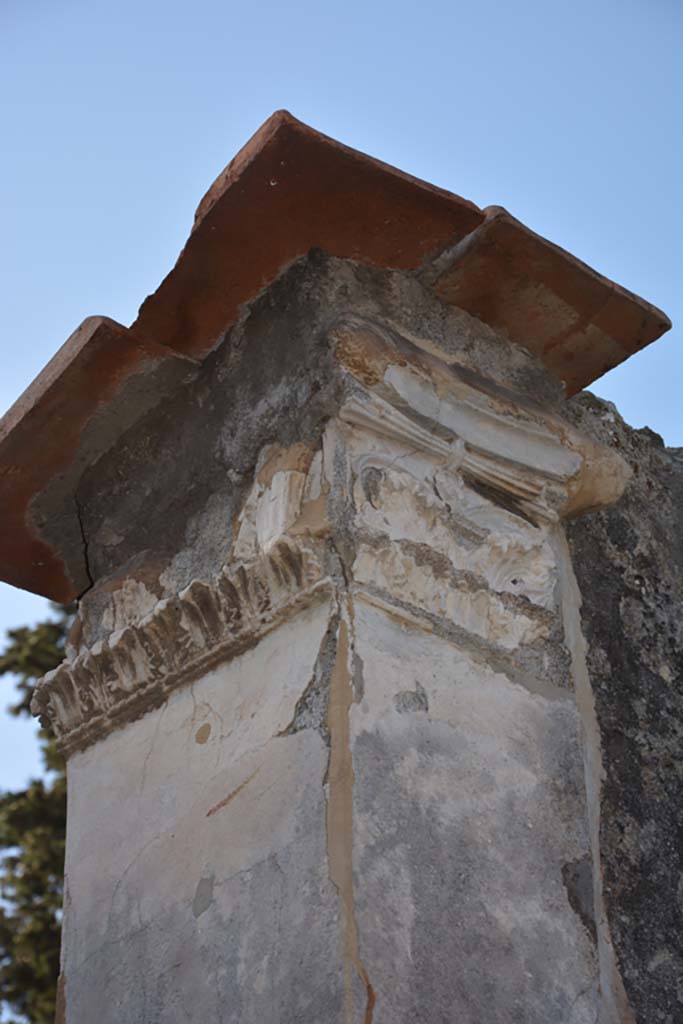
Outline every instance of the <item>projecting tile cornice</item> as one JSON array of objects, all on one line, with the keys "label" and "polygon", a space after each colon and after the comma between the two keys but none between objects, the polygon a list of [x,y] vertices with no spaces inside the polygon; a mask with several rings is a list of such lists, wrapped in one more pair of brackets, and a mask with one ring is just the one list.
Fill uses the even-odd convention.
[{"label": "projecting tile cornice", "polygon": [[574,394],[670,329],[670,321],[660,310],[604,277],[562,249],[531,231],[504,209],[496,206],[485,209],[485,219],[477,228],[434,261],[425,274],[439,296],[448,303],[463,308],[538,356],[549,371],[565,383],[568,395]]},{"label": "projecting tile cornice", "polygon": [[[63,552],[78,538],[79,517],[73,496],[81,467],[96,460],[170,387],[178,385],[219,344],[246,306],[297,260],[316,248],[362,264],[411,272],[442,299],[475,315],[509,340],[530,349],[573,393],[657,338],[671,325],[664,314],[535,234],[496,207],[484,211],[459,196],[419,180],[330,139],[282,111],[273,115],[230,163],[201,202],[190,237],[171,272],[144,304],[130,330],[104,318],[87,319],[0,424],[0,502],[4,516],[0,547],[0,579],[60,601],[72,599],[88,586],[87,565],[75,569]],[[36,499],[57,486],[61,496],[55,515],[64,520],[64,545],[60,553],[45,544],[35,515]]]}]

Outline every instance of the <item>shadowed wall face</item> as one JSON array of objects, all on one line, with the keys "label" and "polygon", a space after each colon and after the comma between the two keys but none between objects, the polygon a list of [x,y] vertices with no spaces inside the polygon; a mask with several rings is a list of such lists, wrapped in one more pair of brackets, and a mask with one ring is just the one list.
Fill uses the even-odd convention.
[{"label": "shadowed wall face", "polygon": [[676,1021],[683,1011],[683,956],[681,945],[683,914],[683,621],[683,466],[680,449],[665,449],[656,433],[628,428],[613,406],[584,393],[567,405],[574,423],[597,439],[618,449],[634,471],[623,498],[611,508],[571,523],[568,532],[573,561],[583,597],[582,616],[588,646],[588,663],[600,729],[606,775],[601,800],[601,845],[605,883],[605,902],[626,987],[638,1021]]},{"label": "shadowed wall face", "polygon": [[[189,387],[153,408],[84,476],[78,492],[96,583],[84,596],[66,663],[42,683],[35,704],[53,719],[69,758],[69,829],[63,970],[67,1021],[284,1021],[315,1020],[380,1024],[439,1020],[587,1024],[630,1019],[604,906],[600,825],[602,753],[563,518],[617,500],[630,475],[623,459],[563,419],[558,389],[535,360],[459,311],[447,311],[415,280],[316,256],[294,268],[265,295]],[[237,373],[249,351],[263,354],[240,389]],[[182,454],[183,487],[174,491],[173,447]]]}]

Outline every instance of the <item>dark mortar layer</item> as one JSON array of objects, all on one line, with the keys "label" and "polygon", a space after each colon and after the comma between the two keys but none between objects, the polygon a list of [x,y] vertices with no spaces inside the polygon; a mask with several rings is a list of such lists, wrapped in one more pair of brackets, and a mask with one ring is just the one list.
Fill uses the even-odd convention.
[{"label": "dark mortar layer", "polygon": [[628,428],[613,407],[584,392],[568,404],[568,412],[578,427],[622,453],[635,472],[620,503],[569,524],[568,533],[577,578],[583,596],[582,621],[589,648],[588,662],[600,728],[606,777],[602,796],[601,847],[607,909],[611,931],[627,994],[640,1024],[673,1023],[683,1020],[683,463],[680,452],[665,449],[656,433]]}]

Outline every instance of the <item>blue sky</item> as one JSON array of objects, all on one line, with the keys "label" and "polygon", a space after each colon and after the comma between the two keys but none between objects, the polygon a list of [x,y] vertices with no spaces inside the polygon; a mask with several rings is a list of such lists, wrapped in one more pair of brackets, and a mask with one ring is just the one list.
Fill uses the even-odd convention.
[{"label": "blue sky", "polygon": [[[173,263],[190,230],[194,208],[214,177],[266,117],[281,106],[328,134],[483,205],[502,204],[529,226],[665,310],[675,324],[669,335],[594,385],[634,426],[650,425],[672,445],[683,445],[680,385],[683,362],[682,207],[683,4],[678,0],[452,0],[446,2],[242,3],[176,0],[0,0],[0,227],[4,244],[0,252],[0,407],[7,408],[83,318],[99,312],[127,324]],[[33,727],[0,714],[0,788],[20,785],[37,765]],[[0,631],[44,615],[45,603],[0,584]],[[0,708],[10,700],[9,683],[0,688]]]}]

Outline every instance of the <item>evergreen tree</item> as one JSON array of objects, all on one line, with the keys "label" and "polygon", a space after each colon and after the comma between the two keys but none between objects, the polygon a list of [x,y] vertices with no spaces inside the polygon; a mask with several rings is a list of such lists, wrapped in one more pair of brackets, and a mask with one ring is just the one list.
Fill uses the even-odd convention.
[{"label": "evergreen tree", "polygon": [[[41,751],[47,773],[44,779],[32,780],[23,791],[0,793],[0,1007],[33,1024],[53,1024],[59,963],[66,811],[66,781],[63,763],[50,733],[40,730]],[[54,605],[56,619],[9,631],[6,646],[0,657],[0,675],[15,677],[18,700],[8,709],[14,715],[30,715],[30,702],[35,685],[42,675],[59,664],[63,657],[65,639],[73,610]]]}]

